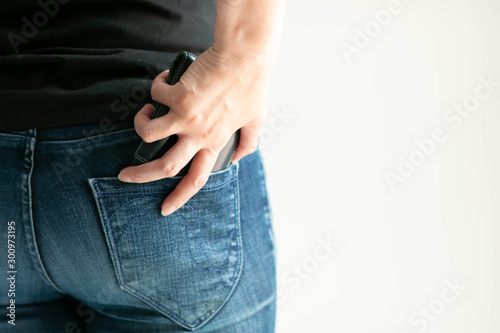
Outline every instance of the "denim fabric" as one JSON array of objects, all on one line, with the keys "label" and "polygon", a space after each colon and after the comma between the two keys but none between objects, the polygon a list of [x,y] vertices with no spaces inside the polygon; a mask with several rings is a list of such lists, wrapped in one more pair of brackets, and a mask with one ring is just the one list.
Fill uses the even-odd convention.
[{"label": "denim fabric", "polygon": [[115,177],[121,169],[131,164],[134,151],[140,142],[131,122],[113,123],[104,129],[97,124],[0,132],[0,215],[1,265],[4,276],[8,277],[8,224],[13,225],[15,240],[15,326],[8,323],[11,282],[5,278],[0,279],[1,332],[183,332],[193,330],[200,332],[274,332],[276,289],[274,240],[261,155],[259,150],[224,170],[212,173],[206,185],[179,210],[166,217],[160,214],[160,204],[182,178],[174,177],[143,184],[122,183]]}]

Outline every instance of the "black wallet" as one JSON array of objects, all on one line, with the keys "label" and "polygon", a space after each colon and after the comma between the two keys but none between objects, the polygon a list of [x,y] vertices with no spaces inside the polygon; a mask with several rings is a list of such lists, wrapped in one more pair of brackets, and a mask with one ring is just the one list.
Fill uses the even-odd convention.
[{"label": "black wallet", "polygon": [[[149,162],[161,157],[178,141],[178,135],[173,135],[163,139],[149,143],[142,141],[134,155],[133,165],[137,165]],[[178,54],[171,65],[169,73],[166,80],[167,84],[173,85],[179,81],[182,75],[196,58],[196,56],[188,52],[183,51]],[[233,157],[239,142],[240,134],[240,129],[232,135],[232,136],[226,145],[220,153],[212,171],[213,172],[225,169],[229,166]],[[151,119],[166,115],[170,109],[168,106],[157,103]],[[186,174],[192,161],[190,161],[176,176],[182,176]]]}]

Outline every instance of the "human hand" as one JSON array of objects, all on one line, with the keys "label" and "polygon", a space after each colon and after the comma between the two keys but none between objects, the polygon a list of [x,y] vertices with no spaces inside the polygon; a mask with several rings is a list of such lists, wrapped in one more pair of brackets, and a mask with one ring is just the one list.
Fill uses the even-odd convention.
[{"label": "human hand", "polygon": [[240,56],[223,49],[217,49],[215,44],[195,60],[175,85],[171,86],[166,83],[168,71],[161,73],[153,82],[151,92],[153,100],[170,107],[169,114],[151,120],[154,109],[153,105],[147,104],[137,114],[134,120],[136,131],[146,143],[153,142],[174,134],[178,136],[176,144],[167,151],[163,157],[148,163],[123,169],[118,176],[121,181],[135,183],[143,183],[174,176],[194,157],[187,174],[163,202],[161,208],[163,215],[169,215],[183,205],[204,186],[220,152],[227,143],[234,132],[241,128],[240,142],[232,160],[233,164],[256,150],[259,134],[264,118],[269,77],[271,66],[268,61],[261,61],[267,57],[248,57]]}]

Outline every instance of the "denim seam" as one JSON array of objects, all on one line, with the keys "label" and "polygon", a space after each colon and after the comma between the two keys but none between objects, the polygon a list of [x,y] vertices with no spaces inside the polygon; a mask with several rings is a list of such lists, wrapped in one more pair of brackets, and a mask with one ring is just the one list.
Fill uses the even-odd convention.
[{"label": "denim seam", "polygon": [[25,196],[23,199],[23,204],[28,206],[27,209],[23,210],[23,227],[28,250],[32,262],[35,268],[40,274],[40,278],[48,285],[56,290],[57,292],[65,294],[63,290],[56,286],[49,276],[43,264],[40,254],[38,250],[34,226],[32,203],[32,195],[31,182],[34,165],[35,138],[31,138],[29,143],[26,147],[24,161],[26,166],[29,170],[27,176],[23,177],[26,182]]},{"label": "denim seam", "polygon": [[130,132],[134,133],[134,127],[130,127],[116,130],[112,130],[109,132],[92,133],[90,136],[86,136],[82,130],[82,136],[71,139],[62,139],[42,138],[38,137],[40,143],[41,142],[45,145],[69,144],[73,144],[83,140],[92,139],[100,140],[105,139],[110,137],[121,136],[129,133]]},{"label": "denim seam", "polygon": [[[164,187],[154,186],[150,186],[149,189],[124,190],[99,190],[99,196],[114,196],[107,193],[131,193],[135,192],[139,193],[148,192],[159,193],[163,193],[167,191]],[[232,177],[220,183],[210,186],[205,186],[199,190],[203,192],[217,189],[233,181],[237,178],[236,173],[238,169],[238,163],[233,164],[232,168],[236,168],[227,171],[232,174]],[[92,183],[96,183],[100,180],[96,178],[91,178]],[[172,179],[177,179],[181,181],[182,177],[173,176],[175,177],[169,177]],[[104,178],[107,180],[117,179],[115,176],[110,178]]]},{"label": "denim seam", "polygon": [[[98,197],[122,196],[124,196],[136,194],[140,194],[145,192],[150,193],[165,193],[169,191],[166,189],[161,190],[151,189],[152,190],[145,189],[141,189],[139,190],[124,190],[112,191],[114,190],[108,191],[99,191]],[[198,190],[201,192],[207,192],[216,190],[221,188],[232,182],[237,179],[237,177],[233,177],[227,181],[219,185],[218,185],[204,189]],[[109,193],[121,193],[119,194],[107,194]]]},{"label": "denim seam", "polygon": [[[273,248],[273,254],[276,259],[277,251],[275,243],[275,236],[273,227],[272,216],[272,209],[270,200],[267,189],[266,182],[266,176],[264,166],[262,159],[259,159],[260,166],[259,171],[260,179],[261,183],[259,187],[260,188],[262,197],[265,198],[266,203],[264,208],[265,210],[265,214],[268,230],[269,235],[271,239],[271,244]],[[260,151],[257,153],[261,154]]]},{"label": "denim seam", "polygon": [[[199,266],[192,253],[191,249],[189,245],[189,242],[187,230],[187,225],[184,219],[181,214],[177,212],[184,226],[185,234],[185,240],[187,249],[190,257],[197,269],[201,271],[210,273],[219,271],[220,272],[224,272],[228,270],[235,265],[231,265],[224,269],[217,268],[213,266],[210,262],[203,245],[201,243],[200,246],[203,250],[204,255],[208,262],[209,266],[213,268],[213,270],[207,270]],[[201,225],[199,229],[200,231],[201,234]]]},{"label": "denim seam", "polygon": [[[236,206],[236,214],[238,235],[237,236],[237,244],[240,250],[238,256],[239,266],[236,270],[237,274],[233,275],[233,280],[234,280],[231,291],[226,297],[219,308],[219,311],[227,302],[232,295],[241,276],[243,268],[243,259],[244,255],[243,248],[243,241],[241,235],[240,207],[239,186],[239,181],[237,178],[236,183],[236,194],[234,199]],[[208,313],[203,320],[205,323],[218,313],[218,311],[214,311],[209,317]]]},{"label": "denim seam", "polygon": [[141,215],[142,212],[152,205],[161,200],[158,199],[153,202],[150,203],[143,208],[140,212],[136,214],[132,220],[132,221],[129,222],[125,228],[116,242],[116,246],[120,245],[119,244],[121,239],[126,232],[129,227],[133,224],[138,216]]},{"label": "denim seam", "polygon": [[108,249],[114,269],[118,285],[123,289],[123,278],[121,275],[121,267],[118,267],[116,256],[114,249],[114,241],[112,232],[110,226],[107,212],[104,206],[104,202],[97,196],[97,192],[100,192],[100,190],[98,182],[92,181],[91,186],[93,192],[96,199],[97,206],[100,218],[101,223],[105,236]]},{"label": "denim seam", "polygon": [[17,142],[15,143],[22,142],[26,142],[33,138],[29,137],[21,137],[17,138],[11,137],[4,137],[0,135],[0,142],[4,141]]},{"label": "denim seam", "polygon": [[233,177],[220,184],[215,185],[207,187],[205,187],[199,190],[201,192],[206,192],[216,190],[223,187],[237,179],[236,175],[235,177],[234,175]]},{"label": "denim seam", "polygon": [[43,141],[38,144],[37,149],[58,149],[77,148],[87,146],[93,144],[111,141],[116,139],[125,138],[136,136],[136,133],[122,133],[110,136],[106,136],[105,138],[99,138],[91,137],[79,139],[73,141],[88,140],[87,142],[76,144],[72,144],[71,141],[64,141],[59,144],[45,143]]},{"label": "denim seam", "polygon": [[[186,206],[190,207],[196,216],[198,225],[200,230],[201,230],[201,226],[200,219],[199,215],[189,203],[186,203]],[[208,249],[208,250],[213,257],[217,257],[215,256],[212,250]],[[233,239],[234,233],[234,228],[233,231],[230,236],[231,236],[231,239]],[[232,242],[231,242],[228,247],[228,250],[225,252],[229,252],[229,249]],[[209,259],[210,256],[206,255],[207,259]],[[205,249],[204,248],[204,253],[206,253]],[[215,267],[211,266],[214,268],[216,268]],[[216,267],[218,268],[220,268],[221,267]],[[202,238],[204,238],[203,236]]]},{"label": "denim seam", "polygon": [[[113,217],[119,211],[125,206],[132,203],[133,202],[142,199],[147,198],[151,198],[157,200],[158,200],[157,198],[153,197],[144,196],[142,197],[136,198],[132,200],[127,201],[127,202],[120,207],[107,219],[105,223],[108,224],[109,222]],[[97,196],[98,198],[100,197],[98,196]]]},{"label": "denim seam", "polygon": [[[232,265],[229,264],[230,260],[230,249],[233,242],[234,233],[236,232],[237,226],[236,227],[237,218],[235,217],[233,225],[233,230],[229,239],[230,241],[226,253],[228,253],[227,258],[224,263],[217,267],[213,266],[210,262],[210,256],[207,255],[206,249],[202,242],[198,241],[199,244],[203,251],[204,256],[207,260],[208,264],[213,270],[207,270],[200,267],[196,261],[193,256],[190,247],[189,249],[189,244],[187,232],[187,225],[183,218],[182,219],[182,214],[178,213],[184,225],[185,229],[185,235],[186,245],[188,249],[191,258],[195,264],[198,269],[205,272],[211,272],[218,271],[222,272],[226,271],[235,266],[237,262]],[[192,206],[187,203],[185,204],[190,207],[196,216],[197,220],[198,228],[200,231],[200,235],[202,230],[199,216],[196,212]],[[226,264],[226,260],[228,264],[227,268],[223,269],[221,267]],[[199,237],[203,240],[204,238],[206,242],[206,240],[203,236]]]}]

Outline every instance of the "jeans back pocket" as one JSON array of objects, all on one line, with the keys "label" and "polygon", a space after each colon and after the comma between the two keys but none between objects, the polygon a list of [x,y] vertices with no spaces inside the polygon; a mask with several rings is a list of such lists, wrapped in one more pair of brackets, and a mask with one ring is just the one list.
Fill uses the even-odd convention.
[{"label": "jeans back pocket", "polygon": [[225,304],[234,290],[241,274],[243,257],[240,230],[240,222],[238,176],[238,163],[224,170],[212,173],[204,187],[183,206],[171,215],[165,217],[160,214],[161,203],[180,181],[180,177],[168,178],[144,184],[133,184],[120,182],[117,178],[90,178],[89,183],[92,189],[119,285],[124,290],[137,297],[162,314],[183,327],[192,330],[199,328],[210,320]]}]

